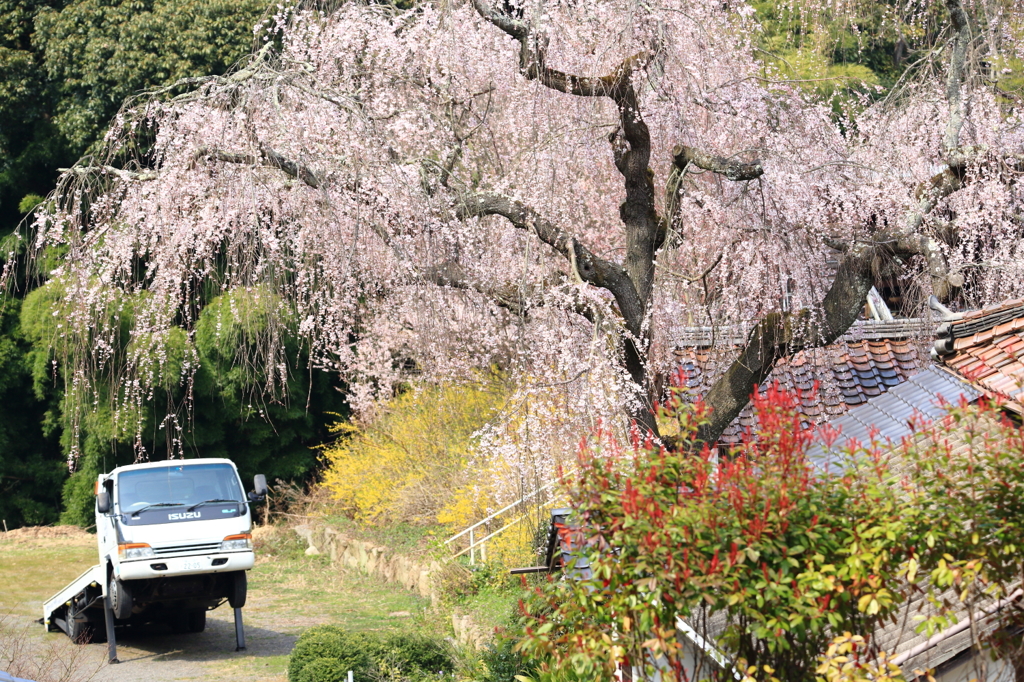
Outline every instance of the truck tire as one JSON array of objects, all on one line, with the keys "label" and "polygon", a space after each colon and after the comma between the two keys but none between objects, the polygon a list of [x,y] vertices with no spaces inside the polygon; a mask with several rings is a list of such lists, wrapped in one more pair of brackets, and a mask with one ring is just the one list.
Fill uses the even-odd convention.
[{"label": "truck tire", "polygon": [[130,618],[132,611],[132,597],[130,592],[126,585],[115,577],[111,575],[108,588],[108,595],[113,616],[117,619],[124,620]]},{"label": "truck tire", "polygon": [[232,576],[232,582],[229,588],[228,598],[229,604],[232,608],[241,608],[245,606],[247,595],[247,576],[246,571],[237,571]]},{"label": "truck tire", "polygon": [[166,621],[174,634],[182,634],[189,631],[189,620],[190,612],[182,612],[178,611],[171,614]]},{"label": "truck tire", "polygon": [[194,633],[200,633],[204,631],[206,626],[206,610],[194,610],[189,612],[187,616],[188,627],[188,631]]},{"label": "truck tire", "polygon": [[92,627],[87,621],[77,621],[69,611],[67,621],[69,638],[76,644],[89,644],[92,640]]}]

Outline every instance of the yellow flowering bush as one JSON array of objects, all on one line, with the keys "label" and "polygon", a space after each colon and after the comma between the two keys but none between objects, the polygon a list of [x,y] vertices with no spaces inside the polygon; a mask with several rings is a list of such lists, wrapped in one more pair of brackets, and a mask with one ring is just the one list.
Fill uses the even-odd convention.
[{"label": "yellow flowering bush", "polygon": [[[331,429],[339,438],[323,449],[326,465],[324,484],[347,511],[360,520],[371,521],[386,516],[389,522],[433,523],[438,521],[438,512],[449,507],[456,491],[465,488],[466,472],[475,434],[501,407],[505,393],[499,378],[492,377],[473,383],[426,385],[415,386],[396,397],[367,425],[357,425],[339,422]],[[470,517],[472,510],[463,510]]]}]

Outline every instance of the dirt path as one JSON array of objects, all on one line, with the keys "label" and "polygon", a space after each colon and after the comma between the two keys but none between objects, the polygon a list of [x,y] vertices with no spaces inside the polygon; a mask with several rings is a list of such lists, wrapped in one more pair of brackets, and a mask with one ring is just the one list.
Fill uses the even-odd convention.
[{"label": "dirt path", "polygon": [[[56,633],[43,634],[40,626],[28,618],[12,619],[12,627],[31,627],[30,641],[33,648],[47,654],[47,645],[56,645],[65,661],[72,660],[78,672],[73,679],[100,682],[159,682],[175,680],[285,680],[280,662],[261,659],[286,657],[297,637],[262,628],[246,627],[247,652],[235,652],[234,625],[229,611],[209,613],[206,632],[198,634],[174,634],[159,625],[133,629],[125,628],[118,631],[118,665],[107,665],[107,644],[90,644],[70,650],[51,640],[64,638]],[[62,663],[54,662],[48,677],[58,673]]]},{"label": "dirt path", "polygon": [[0,670],[4,670],[3,648],[11,649],[11,640],[20,638],[22,666],[27,664],[40,682],[62,680],[66,682],[168,682],[178,680],[235,680],[279,682],[286,680],[287,657],[300,633],[309,626],[331,622],[353,630],[437,630],[442,626],[428,615],[427,604],[417,596],[358,574],[340,572],[329,565],[323,557],[305,557],[302,545],[290,531],[265,532],[257,545],[258,563],[249,574],[249,597],[244,613],[247,651],[236,653],[232,610],[226,606],[208,613],[206,632],[195,634],[175,634],[163,625],[118,628],[117,634],[119,665],[108,665],[106,644],[72,645],[63,634],[47,633],[33,621],[40,616],[43,601],[95,561],[95,537],[78,531],[43,534],[27,533],[0,539],[0,584],[12,588],[0,591],[0,658]]}]

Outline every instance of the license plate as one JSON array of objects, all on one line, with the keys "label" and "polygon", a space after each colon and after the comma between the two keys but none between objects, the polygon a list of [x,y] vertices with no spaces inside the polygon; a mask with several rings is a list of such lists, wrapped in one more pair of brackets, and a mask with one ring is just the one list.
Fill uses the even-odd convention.
[{"label": "license plate", "polygon": [[183,570],[198,570],[202,568],[202,562],[198,560],[185,560],[183,563]]}]

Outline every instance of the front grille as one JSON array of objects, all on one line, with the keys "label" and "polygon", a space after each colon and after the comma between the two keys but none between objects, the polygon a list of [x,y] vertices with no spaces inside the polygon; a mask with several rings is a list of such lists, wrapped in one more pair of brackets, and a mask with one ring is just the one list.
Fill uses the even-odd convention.
[{"label": "front grille", "polygon": [[221,545],[220,541],[212,543],[206,543],[159,547],[152,549],[157,556],[176,554],[203,554],[218,551]]}]

